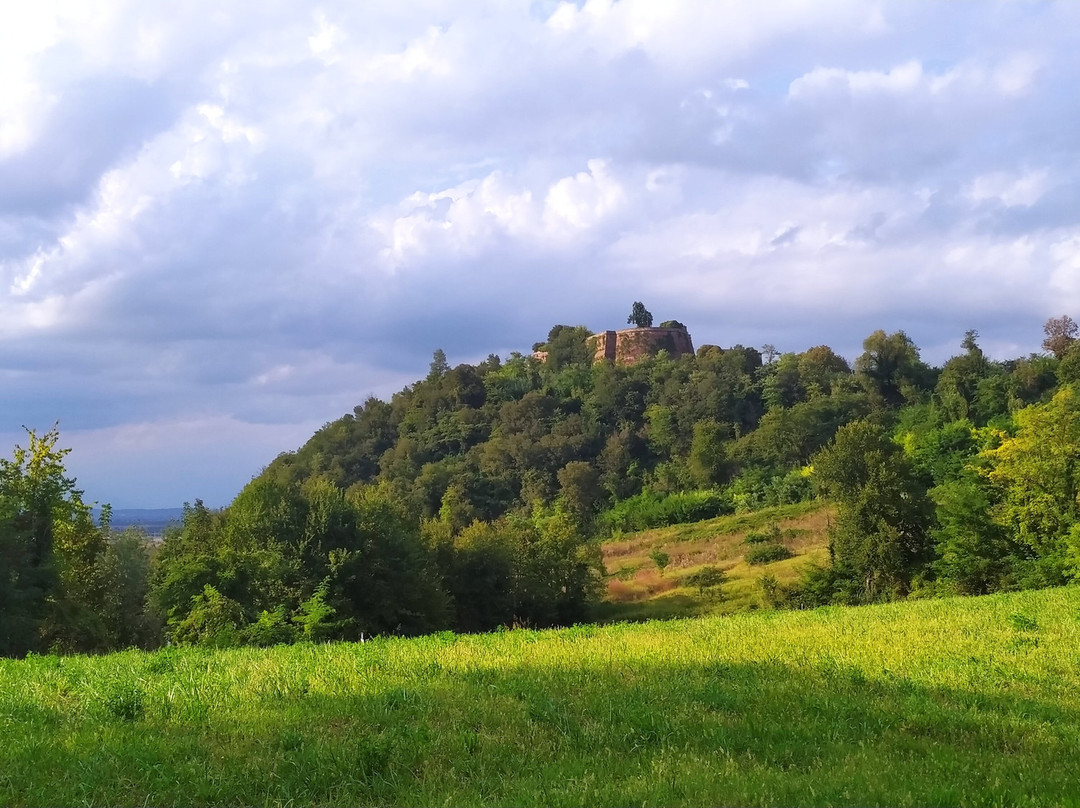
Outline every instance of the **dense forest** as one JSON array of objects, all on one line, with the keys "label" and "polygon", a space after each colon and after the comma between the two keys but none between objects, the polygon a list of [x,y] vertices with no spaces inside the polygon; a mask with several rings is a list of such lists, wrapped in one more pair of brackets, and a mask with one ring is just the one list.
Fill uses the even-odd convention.
[{"label": "dense forest", "polygon": [[136,530],[113,532],[106,511],[97,525],[65,468],[55,428],[0,462],[0,652],[85,651],[172,643],[261,644],[523,625],[547,626],[586,621],[603,587],[598,541],[613,534],[821,497],[835,510],[828,567],[809,567],[799,583],[762,592],[768,605],[796,607],[1052,586],[1080,578],[1080,345],[1077,325],[1067,316],[1047,321],[1043,354],[995,362],[981,351],[975,331],[964,334],[959,353],[938,368],[928,366],[906,333],[873,332],[853,366],[824,344],[796,353],[707,345],[676,359],[662,351],[630,366],[593,361],[586,327],[558,325],[533,350],[547,352],[544,360],[520,354],[451,367],[437,350],[427,376],[384,401],[373,397],[319,431],[298,451],[280,455],[222,511],[186,505],[183,522],[155,545]]}]

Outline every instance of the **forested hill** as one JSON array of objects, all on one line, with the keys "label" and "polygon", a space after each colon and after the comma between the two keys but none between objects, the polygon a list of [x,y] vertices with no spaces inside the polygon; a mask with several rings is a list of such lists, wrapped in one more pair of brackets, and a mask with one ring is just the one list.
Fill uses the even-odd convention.
[{"label": "forested hill", "polygon": [[[852,367],[826,345],[791,353],[705,346],[676,360],[662,352],[627,366],[594,360],[586,328],[558,326],[534,350],[546,360],[519,355],[451,368],[438,350],[428,375],[384,402],[374,398],[318,431],[300,451],[278,457],[221,512],[193,504],[155,547],[137,530],[115,531],[104,517],[97,523],[64,469],[55,428],[0,464],[0,551],[10,570],[0,581],[0,656],[45,650],[92,651],[160,643],[261,644],[523,625],[539,627],[590,621],[605,582],[600,542],[612,535],[822,497],[831,504],[827,567],[805,566],[794,583],[763,576],[757,605],[798,607],[1052,586],[1080,579],[1080,346],[1075,322],[1065,316],[1046,323],[1045,354],[994,362],[980,350],[975,332],[964,334],[959,353],[936,369],[925,364],[907,334],[873,332]],[[762,534],[782,542],[782,530]]]},{"label": "forested hill", "polygon": [[815,346],[798,353],[763,354],[755,348],[702,346],[695,355],[673,361],[662,354],[628,367],[592,361],[583,327],[554,326],[546,343],[535,346],[549,351],[546,363],[516,353],[504,362],[493,355],[480,364],[449,367],[438,350],[427,377],[395,394],[388,403],[372,397],[343,417],[324,426],[298,451],[281,455],[260,475],[263,480],[292,484],[319,475],[344,488],[360,483],[383,483],[415,513],[432,518],[444,507],[456,511],[458,521],[485,520],[559,499],[571,510],[593,513],[644,491],[659,494],[724,485],[743,507],[782,503],[808,495],[809,483],[800,469],[831,439],[840,425],[866,417],[891,429],[899,423],[917,434],[961,420],[980,428],[995,423],[1021,407],[1046,399],[1060,382],[1071,382],[1079,363],[1040,354],[1001,363],[986,359],[972,331],[963,338],[962,352],[939,369],[925,365],[914,342],[904,332],[870,334],[853,368],[827,345]]}]

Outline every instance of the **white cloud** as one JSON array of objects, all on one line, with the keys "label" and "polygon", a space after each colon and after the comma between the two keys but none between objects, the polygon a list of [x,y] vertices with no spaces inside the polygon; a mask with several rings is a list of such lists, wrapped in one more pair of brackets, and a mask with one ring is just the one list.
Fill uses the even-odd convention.
[{"label": "white cloud", "polygon": [[543,220],[549,233],[572,233],[587,230],[595,226],[602,220],[616,212],[625,199],[625,193],[621,185],[609,174],[604,160],[594,159],[588,162],[588,171],[578,173],[572,177],[565,177],[552,185],[545,198]]},{"label": "white cloud", "polygon": [[1043,197],[1049,186],[1049,173],[1045,170],[1036,170],[1018,174],[1010,172],[995,172],[975,177],[965,190],[966,195],[975,203],[990,201],[999,202],[1008,207],[1030,207]]}]

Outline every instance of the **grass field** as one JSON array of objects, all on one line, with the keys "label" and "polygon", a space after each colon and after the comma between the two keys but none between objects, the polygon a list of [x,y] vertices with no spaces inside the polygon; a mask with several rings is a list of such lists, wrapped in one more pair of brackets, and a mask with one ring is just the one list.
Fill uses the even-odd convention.
[{"label": "grass field", "polygon": [[[827,530],[830,514],[827,508],[813,502],[767,508],[753,513],[725,516],[700,522],[653,529],[606,542],[602,546],[604,566],[608,573],[604,601],[596,608],[595,619],[600,622],[727,614],[757,607],[762,602],[757,580],[768,572],[784,583],[796,580],[802,567],[809,563],[827,561]],[[791,558],[759,566],[746,563],[746,534],[765,530],[774,525],[787,533],[782,543],[794,554]],[[727,579],[721,586],[702,589],[687,580],[708,565],[722,569]],[[665,552],[670,563],[661,571],[652,557],[653,552]]]},{"label": "grass field", "polygon": [[1078,805],[1080,797],[1080,587],[1048,591],[788,613],[756,612],[719,617],[538,632],[527,631],[259,650],[171,649],[158,653],[0,661],[0,805],[288,805],[355,804],[434,805]]}]

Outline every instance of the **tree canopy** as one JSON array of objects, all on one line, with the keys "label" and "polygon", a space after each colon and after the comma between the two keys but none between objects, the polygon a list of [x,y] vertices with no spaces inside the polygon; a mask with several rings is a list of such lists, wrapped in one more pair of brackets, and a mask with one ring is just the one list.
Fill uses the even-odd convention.
[{"label": "tree canopy", "polygon": [[639,300],[633,303],[631,312],[627,319],[627,323],[639,328],[645,328],[653,326],[653,316]]}]

